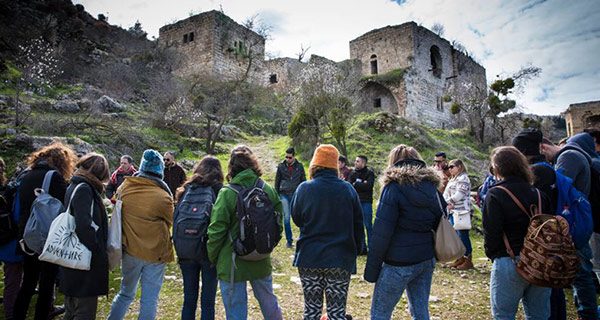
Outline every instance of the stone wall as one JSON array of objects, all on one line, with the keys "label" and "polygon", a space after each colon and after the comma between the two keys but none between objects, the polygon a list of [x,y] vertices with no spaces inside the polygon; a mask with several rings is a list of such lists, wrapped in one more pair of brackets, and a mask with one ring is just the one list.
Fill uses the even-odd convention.
[{"label": "stone wall", "polygon": [[593,127],[599,129],[600,129],[600,101],[590,101],[581,103],[571,104],[567,110],[562,114],[566,121],[567,131],[567,135],[571,136],[580,132],[587,128]]},{"label": "stone wall", "polygon": [[[351,41],[349,45],[350,49],[350,58],[360,60],[362,64],[362,75],[372,75],[371,62],[376,60],[377,64],[378,74],[382,74],[398,68],[406,68],[410,66],[413,56],[413,48],[412,29],[417,25],[413,22],[409,22],[398,26],[389,26],[371,31]],[[374,54],[377,58],[371,58]]]}]

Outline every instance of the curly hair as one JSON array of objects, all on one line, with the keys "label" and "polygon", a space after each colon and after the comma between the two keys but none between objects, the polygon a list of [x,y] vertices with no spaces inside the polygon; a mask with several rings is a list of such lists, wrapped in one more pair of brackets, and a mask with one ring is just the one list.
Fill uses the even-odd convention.
[{"label": "curly hair", "polygon": [[35,151],[28,156],[27,161],[27,165],[30,167],[34,167],[43,162],[47,163],[47,165],[57,170],[62,176],[65,181],[68,181],[72,175],[77,157],[72,149],[59,142],[54,142]]},{"label": "curly hair", "polygon": [[247,169],[251,169],[255,172],[258,177],[262,176],[262,170],[255,155],[253,153],[250,148],[244,145],[239,145],[234,148],[231,153],[230,158],[228,165],[228,169],[227,180],[230,181],[239,173]]},{"label": "curly hair", "polygon": [[223,183],[224,179],[222,168],[220,162],[215,156],[207,155],[198,162],[195,167],[193,174],[182,186],[177,189],[176,196],[177,203],[183,195],[185,189],[188,185],[193,184],[207,185],[211,186],[217,183]]}]

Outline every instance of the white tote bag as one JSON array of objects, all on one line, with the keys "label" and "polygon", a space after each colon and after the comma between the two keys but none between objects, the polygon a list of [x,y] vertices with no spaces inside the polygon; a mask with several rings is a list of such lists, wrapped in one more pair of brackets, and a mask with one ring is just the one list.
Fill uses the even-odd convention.
[{"label": "white tote bag", "polygon": [[[91,251],[84,245],[79,240],[75,232],[75,219],[70,213],[70,205],[74,195],[82,184],[81,183],[76,186],[71,195],[68,206],[66,211],[60,214],[53,221],[50,227],[48,235],[42,252],[39,258],[39,260],[48,262],[69,268],[81,270],[90,270],[91,259],[92,255]],[[90,215],[93,215],[93,208],[94,202],[92,199]]]},{"label": "white tote bag", "polygon": [[108,234],[107,252],[109,261],[109,269],[112,270],[119,266],[122,258],[122,216],[121,212],[122,208],[122,200],[119,196],[114,206],[109,227]]},{"label": "white tote bag", "polygon": [[470,211],[464,210],[453,210],[452,212],[453,218],[453,222],[454,222],[453,226],[455,230],[470,230],[472,226],[471,225],[471,215]]}]

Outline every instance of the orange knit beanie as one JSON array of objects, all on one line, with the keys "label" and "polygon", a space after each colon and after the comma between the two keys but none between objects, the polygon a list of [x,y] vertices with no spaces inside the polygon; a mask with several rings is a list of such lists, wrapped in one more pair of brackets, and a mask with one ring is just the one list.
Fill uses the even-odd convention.
[{"label": "orange knit beanie", "polygon": [[323,144],[318,146],[314,153],[313,157],[310,164],[310,167],[317,166],[334,169],[338,169],[338,163],[339,153],[336,147],[332,145],[328,144]]}]

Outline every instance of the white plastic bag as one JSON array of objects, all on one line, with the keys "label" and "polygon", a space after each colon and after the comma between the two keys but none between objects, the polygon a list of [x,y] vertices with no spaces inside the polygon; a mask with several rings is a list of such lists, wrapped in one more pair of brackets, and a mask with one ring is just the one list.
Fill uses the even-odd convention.
[{"label": "white plastic bag", "polygon": [[471,216],[470,211],[464,210],[454,210],[452,211],[453,217],[453,222],[454,222],[453,226],[455,230],[470,230],[472,226],[471,225]]},{"label": "white plastic bag", "polygon": [[[48,262],[69,268],[81,270],[90,270],[91,259],[92,255],[91,251],[84,245],[79,240],[75,232],[75,219],[70,213],[70,205],[73,197],[81,184],[78,184],[73,191],[66,211],[58,215],[58,217],[52,221],[46,241],[42,252],[39,258],[39,260]],[[93,201],[92,199],[91,210],[91,215],[93,215]]]},{"label": "white plastic bag", "polygon": [[109,269],[112,270],[119,266],[122,258],[122,217],[121,213],[122,207],[122,202],[119,196],[113,210],[109,227],[108,234],[107,252],[109,261]]}]

